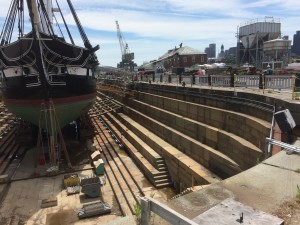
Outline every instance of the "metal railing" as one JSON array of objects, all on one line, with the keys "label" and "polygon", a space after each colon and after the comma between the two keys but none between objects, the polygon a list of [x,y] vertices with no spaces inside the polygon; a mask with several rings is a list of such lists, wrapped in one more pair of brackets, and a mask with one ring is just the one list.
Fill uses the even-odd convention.
[{"label": "metal railing", "polygon": [[295,87],[295,79],[300,79],[295,77],[295,75],[262,75],[264,74],[256,75],[233,75],[235,76],[227,75],[204,75],[200,76],[196,75],[183,75],[166,74],[157,76],[155,75],[146,77],[138,76],[136,82],[145,82],[161,84],[178,85],[194,87],[201,86],[206,86],[211,88],[218,87],[250,88],[255,89],[260,89],[264,92],[265,90],[274,91],[274,90],[283,91],[291,93],[293,99],[300,99],[300,87]]},{"label": "metal railing", "polygon": [[98,82],[107,83],[116,82],[117,80],[122,83],[141,82],[145,82],[151,84],[162,84],[182,86],[199,87],[208,87],[212,89],[219,87],[233,87],[235,92],[237,88],[244,88],[262,90],[264,95],[266,90],[270,93],[276,90],[281,92],[282,91],[290,93],[293,100],[300,100],[300,87],[298,84],[296,87],[296,81],[299,81],[300,77],[293,74],[283,75],[266,75],[262,74],[254,75],[200,75],[202,76],[194,75],[177,75],[169,73],[165,73],[163,74],[155,74],[140,76],[142,75],[121,76],[117,78],[113,78],[109,75],[98,78]]},{"label": "metal railing", "polygon": [[266,138],[267,144],[270,145],[275,145],[280,147],[287,151],[287,153],[295,153],[300,154],[300,147],[295,145],[293,145],[283,142],[269,138]]},{"label": "metal railing", "polygon": [[180,214],[174,210],[166,206],[154,199],[150,197],[144,196],[146,197],[141,197],[141,224],[144,225],[150,225],[151,213],[152,212],[153,212],[168,222],[173,225],[197,225],[197,223],[191,220]]},{"label": "metal railing", "polygon": [[274,75],[266,75],[265,78],[265,88],[268,89],[291,89],[293,85],[292,82],[292,76]]},{"label": "metal railing", "polygon": [[259,87],[259,83],[260,77],[259,75],[236,75],[235,78],[235,87]]},{"label": "metal railing", "polygon": [[211,86],[220,87],[228,87],[232,86],[230,85],[231,81],[231,77],[226,75],[220,75],[222,76],[216,75],[212,75],[211,78]]}]

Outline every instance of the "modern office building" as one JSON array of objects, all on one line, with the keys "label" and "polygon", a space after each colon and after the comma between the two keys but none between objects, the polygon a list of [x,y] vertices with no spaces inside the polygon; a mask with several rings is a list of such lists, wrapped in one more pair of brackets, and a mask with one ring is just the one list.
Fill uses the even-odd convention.
[{"label": "modern office building", "polygon": [[206,47],[204,51],[207,55],[207,58],[215,58],[216,56],[216,44],[214,43],[210,44],[209,43],[209,47]]},{"label": "modern office building", "polygon": [[295,56],[296,55],[300,56],[300,31],[297,31],[295,35],[294,33],[293,41],[292,52]]}]

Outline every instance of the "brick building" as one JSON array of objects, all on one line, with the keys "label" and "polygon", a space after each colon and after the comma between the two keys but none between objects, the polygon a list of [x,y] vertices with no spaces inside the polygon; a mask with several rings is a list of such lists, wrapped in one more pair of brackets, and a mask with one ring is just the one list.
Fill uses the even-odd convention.
[{"label": "brick building", "polygon": [[190,67],[196,64],[206,64],[207,62],[207,54],[203,52],[201,52],[197,50],[187,46],[184,47],[176,48],[167,51],[164,55],[159,58],[158,57],[157,63],[163,65],[165,69],[170,70],[168,69],[175,68],[181,68]]}]

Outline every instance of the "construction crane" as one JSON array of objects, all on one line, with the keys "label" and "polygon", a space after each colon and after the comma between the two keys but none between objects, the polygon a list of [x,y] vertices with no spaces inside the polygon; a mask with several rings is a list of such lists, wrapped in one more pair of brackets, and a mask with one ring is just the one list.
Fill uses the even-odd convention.
[{"label": "construction crane", "polygon": [[130,51],[127,43],[126,42],[124,37],[120,29],[118,21],[116,21],[117,30],[117,34],[119,41],[122,56],[122,60],[120,63],[119,62],[117,67],[125,70],[130,71],[132,72],[134,69],[134,61],[133,63],[134,57],[134,53],[130,53]]}]

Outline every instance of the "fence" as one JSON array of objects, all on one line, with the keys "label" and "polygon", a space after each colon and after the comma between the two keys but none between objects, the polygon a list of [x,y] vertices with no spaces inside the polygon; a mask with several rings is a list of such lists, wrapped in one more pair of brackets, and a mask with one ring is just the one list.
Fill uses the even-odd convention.
[{"label": "fence", "polygon": [[239,75],[235,77],[235,86],[238,87],[259,87],[260,76],[258,75]]},{"label": "fence", "polygon": [[264,74],[256,75],[233,75],[235,76],[227,75],[204,75],[200,76],[196,75],[176,75],[169,73],[158,73],[145,76],[137,75],[131,75],[131,78],[127,75],[125,80],[123,76],[115,78],[109,77],[104,77],[98,78],[98,82],[102,82],[113,85],[118,85],[130,82],[130,81],[163,84],[197,87],[210,87],[211,89],[217,87],[249,88],[260,89],[264,92],[266,90],[272,91],[275,90],[285,91],[291,93],[293,99],[300,100],[300,74],[294,75],[262,75]]},{"label": "fence", "polygon": [[265,88],[268,89],[291,89],[293,85],[293,78],[290,76],[278,76],[268,75],[270,76],[265,76]]},{"label": "fence", "polygon": [[138,81],[147,82],[161,83],[173,85],[191,86],[206,86],[211,88],[216,87],[253,88],[265,90],[284,90],[292,94],[292,99],[300,99],[300,87],[295,87],[295,76],[291,75],[237,75],[233,76],[229,75],[204,75],[200,76],[194,75],[184,75],[162,74],[157,75],[153,75],[153,77],[146,77],[148,78],[139,77]]}]

